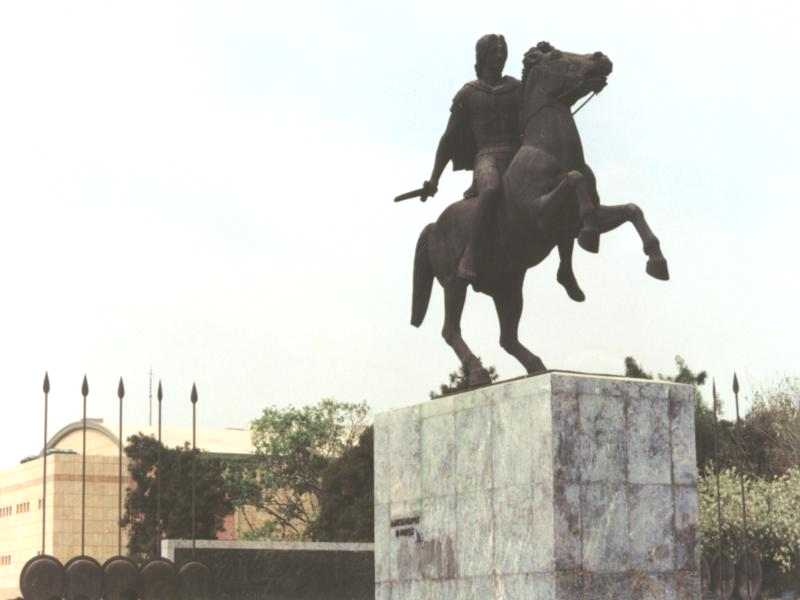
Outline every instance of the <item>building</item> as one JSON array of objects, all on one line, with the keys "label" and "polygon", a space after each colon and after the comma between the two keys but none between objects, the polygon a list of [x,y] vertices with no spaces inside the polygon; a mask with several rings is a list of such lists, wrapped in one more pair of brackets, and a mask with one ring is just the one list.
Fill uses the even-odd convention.
[{"label": "building", "polygon": [[[20,465],[0,471],[0,600],[18,596],[19,573],[26,562],[42,550],[42,485],[43,463],[41,455],[21,461]],[[81,527],[83,422],[79,421],[68,425],[52,436],[47,445],[47,492],[44,517],[45,527],[44,551],[64,562],[81,554]],[[119,491],[118,456],[119,440],[116,434],[104,426],[102,420],[88,419],[86,425],[85,553],[102,562],[118,553],[118,515]],[[253,451],[249,431],[244,429],[200,429],[197,434],[197,448],[229,459],[251,455]],[[166,447],[181,446],[192,439],[191,428],[162,428],[162,441]],[[237,539],[238,515],[230,515],[218,537],[222,539]],[[128,427],[126,437],[138,432],[156,436],[157,430],[151,427]],[[123,457],[123,494],[130,481],[127,474],[127,466]],[[127,539],[123,531],[122,546],[125,555]]]}]

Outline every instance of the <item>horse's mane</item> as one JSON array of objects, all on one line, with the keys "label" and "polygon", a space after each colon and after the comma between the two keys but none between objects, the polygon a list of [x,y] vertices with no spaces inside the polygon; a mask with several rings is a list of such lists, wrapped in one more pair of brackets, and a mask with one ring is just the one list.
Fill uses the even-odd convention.
[{"label": "horse's mane", "polygon": [[523,91],[527,82],[527,79],[533,67],[540,62],[543,54],[554,50],[554,47],[546,41],[540,41],[537,45],[529,49],[525,54],[523,58],[523,65],[522,78],[521,82]]}]

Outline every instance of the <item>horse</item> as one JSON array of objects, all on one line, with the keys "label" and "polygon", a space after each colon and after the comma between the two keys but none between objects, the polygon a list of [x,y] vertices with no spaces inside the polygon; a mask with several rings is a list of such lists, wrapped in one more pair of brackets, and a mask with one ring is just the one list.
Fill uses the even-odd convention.
[{"label": "horse", "polygon": [[[518,340],[518,327],[523,308],[523,284],[526,271],[542,262],[556,246],[565,241],[572,247],[576,238],[580,247],[591,253],[598,253],[600,235],[629,222],[635,227],[647,256],[646,273],[659,280],[669,280],[667,262],[642,210],[635,204],[601,205],[597,192],[595,176],[586,163],[572,107],[580,98],[602,91],[612,70],[612,63],[603,53],[579,54],[560,51],[546,42],[540,42],[524,55],[520,120],[521,144],[503,177],[503,193],[494,206],[490,237],[493,241],[488,268],[482,273],[479,291],[493,298],[500,326],[500,346],[519,361],[530,375],[547,371],[542,361]],[[435,222],[427,225],[419,236],[414,257],[411,325],[418,327],[422,324],[429,304],[434,277],[444,290],[445,315],[442,336],[459,358],[471,387],[491,383],[488,372],[462,338],[460,323],[469,282],[457,276],[458,263],[468,243],[477,209],[477,197],[452,202]]]}]

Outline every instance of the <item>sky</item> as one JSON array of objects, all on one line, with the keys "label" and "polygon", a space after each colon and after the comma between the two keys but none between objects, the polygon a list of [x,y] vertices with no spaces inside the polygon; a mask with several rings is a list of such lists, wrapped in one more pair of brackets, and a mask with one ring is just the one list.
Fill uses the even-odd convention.
[{"label": "sky", "polygon": [[[394,195],[418,187],[428,176],[453,94],[473,76],[475,40],[486,32],[504,33],[509,45],[508,74],[519,76],[523,52],[543,39],[571,53],[602,51],[615,63],[608,87],[576,117],[603,203],[638,202],[660,240],[673,277],[667,284],[647,277],[640,242],[630,224],[602,238],[598,256],[575,250],[575,269],[588,301],[573,304],[555,281],[556,253],[527,275],[520,338],[552,368],[621,374],[629,354],[653,372],[673,373],[676,354],[717,379],[728,418],[733,412],[729,379],[738,371],[745,407],[752,391],[800,373],[797,230],[800,219],[797,185],[800,90],[796,28],[800,5],[791,1],[738,2],[405,2],[83,1],[0,3],[0,273],[0,366],[4,415],[0,422],[0,468],[41,449],[42,377],[50,373],[50,431],[81,417],[80,380],[89,377],[89,416],[115,421],[117,380],[126,381],[125,418],[131,424],[147,422],[148,372],[164,382],[164,421],[177,426],[190,424],[190,385],[197,382],[199,427],[245,427],[265,406],[310,405],[325,397],[368,404],[377,412],[424,401],[459,363],[441,338],[442,290],[436,286],[426,320],[419,330],[409,326],[412,258],[418,233],[467,187],[470,175],[446,169],[435,199],[392,204]],[[499,348],[495,313],[490,298],[469,294],[463,322],[465,340],[504,379],[525,374],[521,366]]]}]

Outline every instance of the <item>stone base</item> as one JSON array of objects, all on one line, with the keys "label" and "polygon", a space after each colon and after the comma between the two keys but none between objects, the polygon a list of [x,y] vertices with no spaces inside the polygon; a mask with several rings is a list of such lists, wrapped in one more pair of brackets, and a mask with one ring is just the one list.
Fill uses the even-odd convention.
[{"label": "stone base", "polygon": [[594,600],[694,600],[700,596],[696,552],[697,504],[693,390],[691,386],[617,378],[559,373],[509,381],[378,415],[375,421],[375,554],[376,600]]}]

